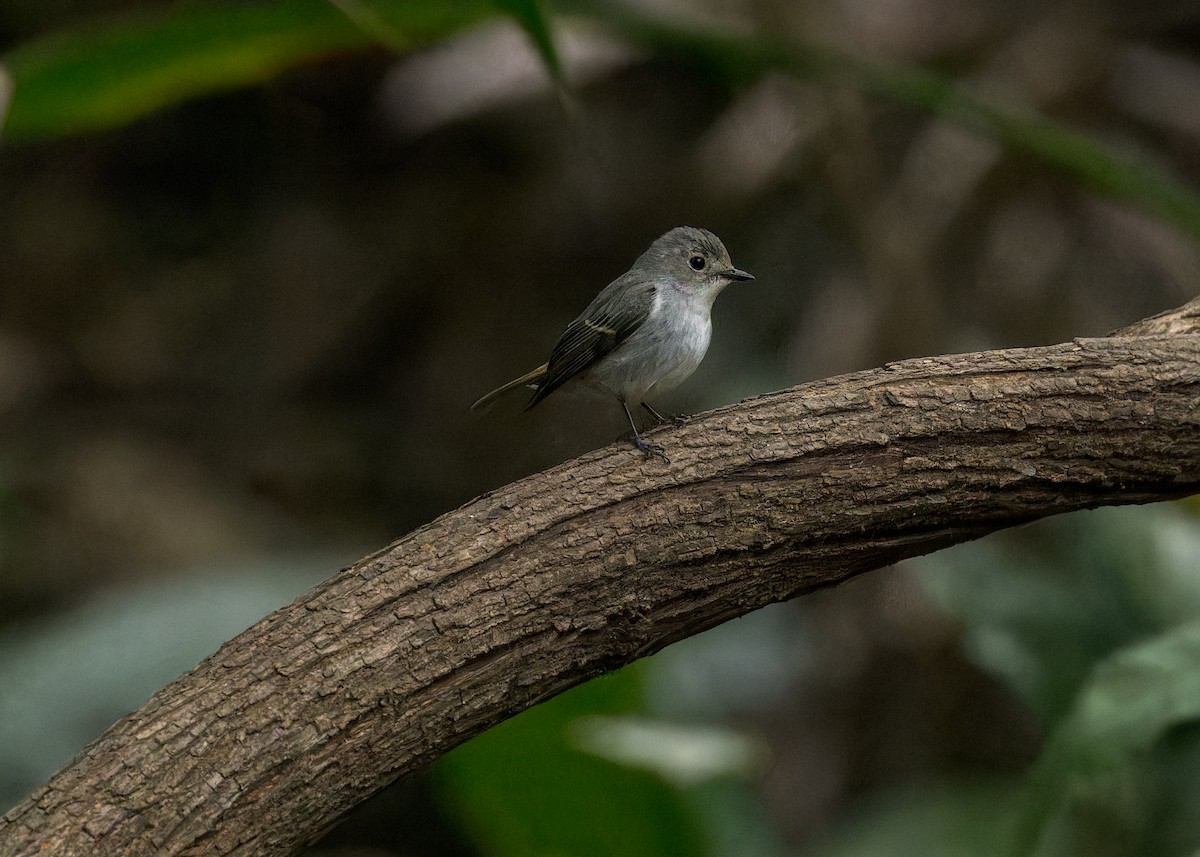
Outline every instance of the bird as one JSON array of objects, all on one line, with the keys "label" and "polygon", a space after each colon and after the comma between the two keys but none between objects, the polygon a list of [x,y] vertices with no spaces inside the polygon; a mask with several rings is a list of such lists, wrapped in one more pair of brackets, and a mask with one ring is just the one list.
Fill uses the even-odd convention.
[{"label": "bird", "polygon": [[481,411],[509,392],[528,386],[534,391],[526,407],[527,411],[567,384],[616,399],[629,422],[634,446],[646,455],[666,457],[661,447],[649,444],[642,438],[630,408],[641,407],[660,424],[668,420],[646,402],[646,398],[670,391],[696,371],[708,348],[712,334],[711,311],[715,299],[729,283],[753,281],[755,276],[734,266],[722,241],[708,229],[684,226],[668,230],[640,255],[627,272],[611,282],[561,334],[546,363],[480,397],[471,406],[471,411]]}]

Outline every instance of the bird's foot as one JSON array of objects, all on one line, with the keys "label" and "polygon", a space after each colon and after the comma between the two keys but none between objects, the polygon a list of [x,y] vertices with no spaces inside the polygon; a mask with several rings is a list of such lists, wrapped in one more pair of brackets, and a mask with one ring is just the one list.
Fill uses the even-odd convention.
[{"label": "bird's foot", "polygon": [[638,434],[634,434],[633,438],[633,442],[636,448],[644,455],[646,459],[659,458],[666,464],[670,464],[670,460],[663,447],[645,442]]},{"label": "bird's foot", "polygon": [[648,404],[644,402],[641,404],[643,409],[660,425],[671,423],[676,426],[681,426],[687,424],[692,418],[688,415],[679,414],[671,415],[664,415],[659,412]]}]

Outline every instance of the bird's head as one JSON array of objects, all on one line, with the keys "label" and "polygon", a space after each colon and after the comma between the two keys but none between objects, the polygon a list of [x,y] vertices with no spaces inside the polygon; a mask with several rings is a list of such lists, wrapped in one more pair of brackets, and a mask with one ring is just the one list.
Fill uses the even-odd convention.
[{"label": "bird's head", "polygon": [[754,281],[753,275],[734,266],[724,245],[716,235],[706,229],[691,227],[676,227],[658,238],[636,262],[634,268],[652,276],[668,280],[680,290],[713,298],[727,285],[733,281]]}]

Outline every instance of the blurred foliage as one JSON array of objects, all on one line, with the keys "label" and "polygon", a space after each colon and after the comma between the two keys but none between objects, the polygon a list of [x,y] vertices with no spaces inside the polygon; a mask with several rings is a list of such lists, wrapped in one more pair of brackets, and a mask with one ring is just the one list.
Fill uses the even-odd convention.
[{"label": "blurred foliage", "polygon": [[515,717],[447,755],[435,765],[437,785],[471,830],[482,852],[497,857],[559,853],[591,857],[615,854],[644,855],[703,854],[699,820],[689,813],[679,794],[653,775],[582,752],[570,731],[584,717],[627,715],[640,709],[640,685],[636,669],[628,668],[616,674],[600,678]]},{"label": "blurred foliage", "polygon": [[[652,236],[678,221],[715,226],[756,286],[722,301],[712,353],[688,404],[702,406],[907,355],[1097,333],[1200,292],[1200,206],[1195,189],[1200,80],[1194,11],[1179,3],[1129,13],[1119,4],[1007,4],[970,0],[616,3],[581,0],[354,0],[147,4],[113,0],[91,7],[21,2],[0,9],[0,104],[10,97],[0,156],[0,257],[0,589],[3,795],[29,787],[113,714],[137,705],[154,683],[212,650],[213,610],[235,625],[308,584],[316,557],[354,554],[501,482],[610,439],[616,430],[576,405],[466,424],[462,410],[479,393],[542,359],[555,331]],[[408,812],[373,801],[313,853],[491,854],[1176,855],[1200,848],[1199,538],[1195,504],[1073,515],[967,545],[744,619],[545,703],[449,754],[431,774],[396,791]],[[248,571],[189,587],[172,579],[218,567],[267,569],[285,546],[308,552],[289,583]]]},{"label": "blurred foliage", "polygon": [[1200,754],[1200,642],[1200,542],[1193,518],[1179,506],[1097,511],[1043,522],[1029,541],[1006,534],[979,544],[961,546],[920,561],[923,571],[949,608],[964,618],[964,642],[978,661],[1007,678],[1040,712],[1048,734],[1040,758],[1024,776],[997,791],[997,783],[911,798],[910,802],[945,808],[947,799],[986,806],[990,841],[952,850],[940,847],[928,853],[1061,856],[1076,855],[1179,854],[1200,844],[1200,780],[1179,778],[1178,765],[1190,766]]},{"label": "blurred foliage", "polygon": [[[526,28],[553,78],[561,81],[563,74],[548,20],[538,0],[412,0],[366,3],[359,0],[289,0],[264,5],[179,5],[140,20],[64,32],[20,46],[4,57],[16,86],[4,131],[16,141],[90,132],[126,122],[189,97],[262,81],[291,67],[342,52],[380,44],[401,53],[446,37],[486,19],[502,8]],[[1200,195],[1162,166],[1117,154],[1089,137],[1037,116],[1035,111],[1004,109],[979,98],[956,80],[923,70],[874,64],[813,46],[797,47],[760,36],[736,37],[636,15],[616,4],[564,0],[564,9],[594,17],[657,54],[699,65],[723,81],[748,83],[771,71],[782,71],[928,108],[936,114],[991,135],[1013,150],[1044,160],[1095,191],[1141,205],[1192,234],[1200,235]]]},{"label": "blurred foliage", "polygon": [[756,743],[728,733],[652,718],[644,697],[644,669],[634,665],[567,692],[496,727],[439,760],[434,767],[435,784],[446,802],[464,821],[482,853],[502,857],[544,854],[601,855],[772,855],[781,849],[747,784],[763,761]]},{"label": "blurred foliage", "polygon": [[498,6],[512,14],[530,36],[546,68],[557,82],[563,82],[564,69],[557,50],[552,32],[552,23],[542,3],[538,0],[494,0]]},{"label": "blurred foliage", "polygon": [[[1021,819],[1021,833],[1010,853],[1053,855],[1094,854],[1173,853],[1194,848],[1200,833],[1194,812],[1200,792],[1197,782],[1169,782],[1162,767],[1175,755],[1195,759],[1200,745],[1200,625],[1192,622],[1100,660],[1068,716],[1056,729],[1031,775]],[[1165,821],[1183,840],[1173,842],[1158,835]],[[1150,754],[1163,751],[1157,760]]]},{"label": "blurred foliage", "polygon": [[111,723],[145,701],[155,691],[195,665],[197,661],[295,596],[296,585],[319,583],[332,567],[353,557],[308,555],[235,567],[197,569],[188,580],[153,581],[109,591],[69,612],[0,628],[0,766],[0,806],[7,808],[43,781]]},{"label": "blurred foliage", "polygon": [[[262,81],[300,63],[370,46],[377,38],[326,0],[288,0],[276,3],[230,4],[178,4],[78,29],[68,30],[22,45],[7,53],[4,60],[14,81],[14,94],[4,131],[12,140],[31,139],[92,132],[127,122],[186,98]],[[387,29],[389,48],[411,48],[450,35],[467,24],[476,23],[495,9],[485,2],[427,0],[369,7]]]}]

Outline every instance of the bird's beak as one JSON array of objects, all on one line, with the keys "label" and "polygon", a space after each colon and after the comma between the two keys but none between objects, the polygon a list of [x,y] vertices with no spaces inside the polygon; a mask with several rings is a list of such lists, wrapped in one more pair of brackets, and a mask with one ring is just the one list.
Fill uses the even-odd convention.
[{"label": "bird's beak", "polygon": [[731,280],[740,281],[752,281],[756,278],[751,274],[743,270],[735,268],[731,268],[723,273],[723,276]]}]

